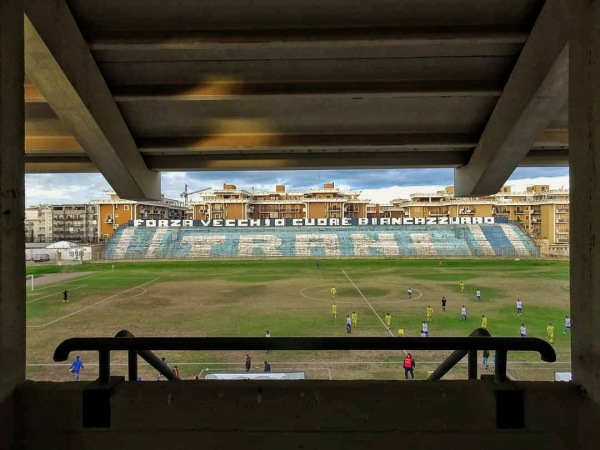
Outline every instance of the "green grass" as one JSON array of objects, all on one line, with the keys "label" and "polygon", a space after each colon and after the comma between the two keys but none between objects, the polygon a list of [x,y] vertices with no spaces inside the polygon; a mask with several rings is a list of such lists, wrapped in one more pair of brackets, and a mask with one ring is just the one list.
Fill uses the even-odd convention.
[{"label": "green grass", "polygon": [[[393,316],[392,331],[403,328],[408,336],[419,336],[427,304],[435,308],[430,330],[430,336],[465,336],[480,325],[482,313],[488,317],[488,327],[493,336],[518,336],[521,322],[526,323],[530,336],[545,338],[546,323],[553,322],[556,328],[556,348],[559,361],[570,362],[570,335],[562,336],[563,319],[569,312],[568,263],[563,261],[448,259],[439,267],[439,260],[405,259],[354,259],[320,260],[320,270],[315,269],[315,260],[292,260],[107,262],[74,266],[29,266],[27,273],[38,276],[36,290],[27,294],[28,364],[50,364],[54,348],[64,339],[75,336],[111,336],[121,329],[128,329],[138,336],[263,336],[267,329],[275,336],[349,336],[344,332],[345,316],[356,310],[359,316],[359,325],[350,336],[390,336],[378,317],[390,312]],[[382,363],[401,361],[401,355],[378,352],[304,352],[254,352],[255,365],[268,356],[274,370],[301,369],[310,377],[363,378],[385,379],[403,376],[397,366]],[[230,370],[240,370],[245,351],[233,352],[164,352],[170,362],[178,362],[184,376],[199,372],[205,364]],[[539,361],[537,354],[509,353],[509,372],[518,379],[550,379],[555,368],[551,365],[534,367],[517,363]],[[68,375],[51,366],[29,366],[28,377],[35,379],[68,379]],[[418,377],[423,378],[444,355],[417,351]],[[42,285],[40,275],[83,271],[79,278]],[[337,288],[338,318],[331,319],[331,285]],[[517,317],[515,307],[517,296],[524,301],[524,317]],[[460,306],[468,306],[468,321],[460,321]],[[70,291],[70,304],[61,302],[64,288]],[[442,313],[440,301],[442,294],[448,299],[447,311]],[[414,299],[409,301],[405,295],[409,285],[415,290]],[[482,290],[482,303],[474,302],[477,287]],[[96,361],[96,354],[81,354],[87,362]],[[142,368],[144,379],[154,376],[151,369]],[[467,284],[462,295],[457,286],[461,280]],[[115,354],[115,362],[124,362],[124,355]],[[93,379],[94,369],[91,364],[86,376]],[[463,376],[464,370],[457,370],[457,376]]]}]

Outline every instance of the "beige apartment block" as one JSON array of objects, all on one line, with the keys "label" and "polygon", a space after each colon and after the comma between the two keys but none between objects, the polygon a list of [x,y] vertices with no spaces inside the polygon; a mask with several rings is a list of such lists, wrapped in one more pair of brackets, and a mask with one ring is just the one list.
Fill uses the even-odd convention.
[{"label": "beige apartment block", "polygon": [[200,194],[199,199],[190,201],[191,218],[197,220],[230,219],[301,219],[324,218],[366,218],[368,200],[359,200],[360,192],[339,190],[333,182],[327,182],[321,187],[304,191],[288,191],[284,185],[276,185],[274,191],[250,191],[239,189],[233,184],[224,184],[222,189],[216,189]]}]

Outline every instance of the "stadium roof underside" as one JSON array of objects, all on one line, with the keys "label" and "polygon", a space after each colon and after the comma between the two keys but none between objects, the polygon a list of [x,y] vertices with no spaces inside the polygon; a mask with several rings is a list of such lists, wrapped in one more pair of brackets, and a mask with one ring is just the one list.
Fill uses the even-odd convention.
[{"label": "stadium roof underside", "polygon": [[356,168],[455,167],[456,195],[495,194],[517,166],[568,166],[567,84],[568,56],[568,18],[566,0],[253,0],[162,0],[25,0],[26,133],[25,157],[27,173],[100,171],[121,197],[132,199],[157,199],[161,196],[159,171]]}]

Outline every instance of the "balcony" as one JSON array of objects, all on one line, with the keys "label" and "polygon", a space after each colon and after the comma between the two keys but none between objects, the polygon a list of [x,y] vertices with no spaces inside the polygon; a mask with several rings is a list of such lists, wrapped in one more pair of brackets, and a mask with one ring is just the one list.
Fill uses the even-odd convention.
[{"label": "balcony", "polygon": [[518,209],[516,211],[515,209],[515,214],[517,215],[521,215],[525,214],[525,211]]},{"label": "balcony", "polygon": [[431,211],[427,214],[431,217],[435,217],[446,216],[448,215],[448,211]]},{"label": "balcony", "polygon": [[541,213],[541,211],[539,210],[535,210],[535,209],[531,211],[531,214],[534,215],[540,215]]},{"label": "balcony", "polygon": [[466,215],[473,215],[475,214],[475,210],[470,208],[463,208],[459,210],[459,214]]}]

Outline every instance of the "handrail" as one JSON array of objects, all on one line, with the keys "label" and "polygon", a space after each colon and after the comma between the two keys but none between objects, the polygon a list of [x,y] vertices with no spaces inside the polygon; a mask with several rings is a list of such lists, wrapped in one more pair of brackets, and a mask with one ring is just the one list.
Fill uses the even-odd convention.
[{"label": "handrail", "polygon": [[556,353],[551,345],[538,338],[490,337],[471,336],[473,337],[407,337],[401,338],[379,337],[273,337],[269,338],[259,337],[120,337],[116,338],[104,337],[70,338],[59,344],[54,353],[54,361],[66,361],[72,351],[99,351],[100,375],[98,382],[108,382],[110,375],[110,351],[179,350],[189,351],[198,350],[362,350],[453,350],[472,351],[488,349],[496,351],[497,359],[496,372],[500,374],[496,379],[500,381],[505,380],[507,351],[534,351],[539,353],[542,360],[548,362],[556,362]]},{"label": "handrail", "polygon": [[[448,356],[433,372],[428,379],[429,381],[439,380],[447,373],[462,359],[468,354],[469,355],[468,364],[468,375],[469,379],[477,379],[477,369],[476,350],[456,350]],[[491,336],[488,330],[483,328],[477,328],[468,336],[475,337],[473,336],[486,337],[491,337]]]},{"label": "handrail", "polygon": [[[128,350],[128,363],[129,381],[137,381],[137,354],[167,379],[171,381],[174,380],[181,380],[174,372],[173,370],[164,364],[159,357],[149,350]],[[121,330],[114,336],[117,338],[134,338],[135,336],[127,330]]]}]

